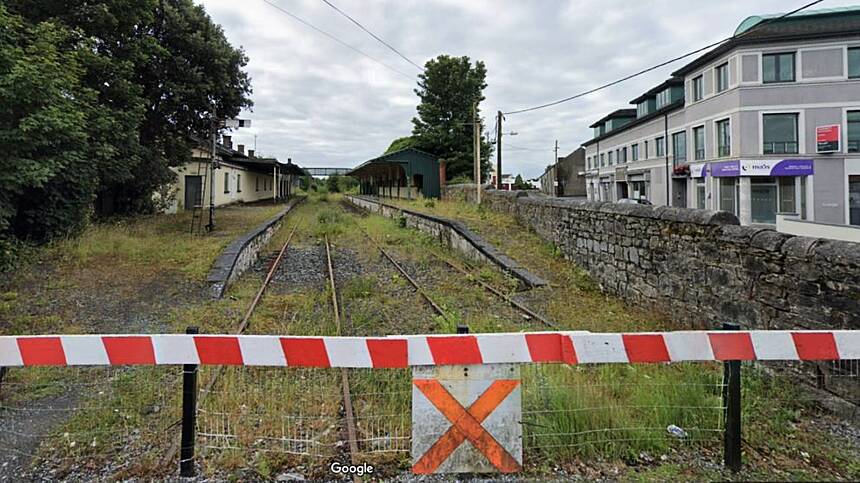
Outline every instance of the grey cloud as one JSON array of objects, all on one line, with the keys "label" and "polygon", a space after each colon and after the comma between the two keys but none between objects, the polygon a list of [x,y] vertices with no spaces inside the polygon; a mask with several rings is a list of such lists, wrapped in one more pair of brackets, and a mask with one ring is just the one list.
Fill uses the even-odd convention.
[{"label": "grey cloud", "polygon": [[[456,0],[392,1],[334,0],[336,4],[419,64],[440,54],[465,55],[488,64],[486,100],[481,106],[487,124],[493,124],[495,112],[536,105],[581,92],[730,35],[740,21],[748,15],[792,10],[802,3],[782,0],[737,0],[714,2],[679,0],[476,1]],[[206,0],[202,2],[214,20],[222,25],[231,43],[245,47],[254,88],[255,110],[242,116],[253,119],[253,128],[233,133],[235,142],[253,146],[253,135],[258,135],[258,151],[312,166],[351,166],[381,153],[394,138],[410,134],[417,98],[413,92],[416,82],[391,72],[259,1]],[[506,117],[505,131],[519,131],[519,136],[508,138],[513,145],[536,150],[505,149],[505,171],[536,177],[552,159],[552,143],[558,138],[562,155],[572,150],[590,137],[589,124],[612,110],[628,106],[629,100],[656,84],[682,64],[678,63],[581,99],[544,110]],[[419,72],[318,0],[274,0],[277,4],[404,73],[414,77]],[[852,4],[857,0],[829,0],[827,7]]]}]

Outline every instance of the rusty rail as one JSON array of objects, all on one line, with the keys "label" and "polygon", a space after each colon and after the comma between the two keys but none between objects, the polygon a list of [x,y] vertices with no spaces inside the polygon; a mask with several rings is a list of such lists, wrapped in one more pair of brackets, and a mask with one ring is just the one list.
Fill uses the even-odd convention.
[{"label": "rusty rail", "polygon": [[[248,326],[253,312],[262,298],[262,296],[272,279],[284,256],[301,221],[299,221],[293,227],[288,237],[268,271],[266,276],[260,288],[246,311],[235,332],[237,334],[242,334]],[[214,387],[225,366],[216,366],[215,371],[207,382],[202,392],[198,394],[197,401],[198,406],[205,397]],[[162,461],[164,465],[170,464],[176,456],[180,448],[180,441],[175,439]]]},{"label": "rusty rail", "polygon": [[558,328],[557,324],[550,321],[541,315],[533,311],[523,304],[513,299],[498,289],[490,285],[474,276],[465,269],[461,267],[444,257],[431,250],[432,255],[460,273],[464,275],[467,279],[472,281],[479,285],[489,292],[496,296],[528,316],[537,320],[546,326],[552,328]]},{"label": "rusty rail", "polygon": [[[358,454],[357,433],[354,416],[348,373],[346,368],[341,368],[341,382],[343,397],[344,410],[346,422],[351,463],[358,464],[357,456]],[[327,235],[324,236],[326,257],[332,298],[331,296],[335,324],[336,322],[337,335],[342,335],[342,326],[340,316],[340,308],[337,297],[335,277],[333,268],[330,243]],[[361,480],[354,475],[352,480],[357,482]]]}]

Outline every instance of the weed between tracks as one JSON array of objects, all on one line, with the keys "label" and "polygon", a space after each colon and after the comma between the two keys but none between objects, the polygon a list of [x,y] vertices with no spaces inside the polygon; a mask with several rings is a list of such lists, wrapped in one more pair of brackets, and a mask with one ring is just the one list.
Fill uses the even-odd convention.
[{"label": "weed between tracks", "polygon": [[[477,278],[498,287],[568,330],[629,331],[671,328],[661,315],[629,306],[602,294],[587,276],[544,243],[503,216],[445,202],[410,207],[461,219],[525,266],[551,281],[553,286],[518,294],[515,283],[494,268],[466,261],[419,232],[400,227],[397,221],[374,216],[359,217],[342,209],[339,196],[313,197],[295,211],[274,237],[258,269],[247,274],[231,288],[226,300],[175,310],[169,320],[175,332],[197,324],[203,333],[229,333],[234,329],[257,290],[274,252],[281,247],[294,223],[302,219],[282,270],[317,272],[325,269],[321,237],[330,236],[345,329],[356,335],[453,332],[457,324],[467,324],[473,332],[547,330],[536,321],[529,320],[470,281]],[[522,367],[524,443],[527,469],[535,474],[562,471],[596,478],[697,479],[727,478],[720,470],[722,367],[706,364],[628,366],[528,366]],[[201,394],[198,447],[207,473],[218,478],[270,478],[284,470],[325,479],[327,461],[349,461],[343,434],[343,412],[338,371],[322,369],[226,368],[211,393]],[[839,442],[809,423],[811,416],[825,420],[812,405],[784,403],[797,397],[797,388],[777,378],[767,378],[752,366],[744,366],[744,430],[750,448],[745,455],[752,469],[744,476],[760,478],[855,478],[860,476],[853,447]],[[110,383],[111,394],[120,395],[130,412],[122,417],[96,413],[73,420],[66,428],[81,429],[76,445],[44,446],[55,454],[68,453],[71,462],[116,453],[123,448],[143,456],[144,463],[167,449],[155,433],[176,435],[162,432],[179,406],[175,399],[154,413],[155,394],[178,394],[178,371],[151,375],[142,370]],[[410,441],[410,373],[406,370],[349,370],[361,462],[375,463],[384,477],[408,468]],[[248,334],[334,335],[335,329],[326,276],[302,276],[303,283],[290,283],[278,274],[251,319]],[[391,253],[445,311],[444,317],[432,313],[403,277],[382,257],[358,226]],[[83,436],[98,432],[123,434],[135,427],[147,428],[132,447],[98,441],[87,456],[81,449],[93,441]],[[470,278],[450,270],[434,253],[469,267]],[[671,423],[684,429],[686,438],[674,438],[665,431]],[[148,474],[141,466],[120,470],[129,475]],[[213,369],[202,368],[200,382],[203,387]],[[62,376],[45,369],[50,382]],[[149,388],[132,398],[133,388]],[[104,407],[123,404],[105,401]]]}]

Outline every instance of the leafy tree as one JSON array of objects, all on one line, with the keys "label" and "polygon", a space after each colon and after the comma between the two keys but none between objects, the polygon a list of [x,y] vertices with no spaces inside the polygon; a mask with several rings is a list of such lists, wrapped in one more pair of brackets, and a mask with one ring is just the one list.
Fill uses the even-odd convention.
[{"label": "leafy tree", "polygon": [[168,167],[187,161],[194,137],[207,138],[213,103],[219,117],[232,117],[250,105],[250,80],[242,68],[248,63],[243,51],[230,46],[221,30],[193,0],[73,0],[67,1],[7,0],[0,9],[0,107],[5,112],[0,121],[0,140],[3,146],[18,146],[0,153],[4,175],[0,175],[0,228],[30,239],[45,239],[79,228],[86,220],[95,199],[99,214],[143,212],[152,208],[152,193],[175,177]]},{"label": "leafy tree", "polygon": [[384,153],[387,154],[411,147],[416,147],[418,143],[418,139],[413,136],[408,136],[404,137],[398,138],[391,143]]},{"label": "leafy tree", "polygon": [[0,202],[0,233],[9,231],[22,238],[43,238],[47,232],[58,234],[75,230],[84,224],[94,193],[92,177],[94,170],[88,158],[93,154],[94,146],[89,145],[87,127],[104,121],[100,116],[95,92],[82,85],[84,50],[89,44],[76,33],[47,21],[30,26],[22,17],[10,13],[4,6],[0,5],[0,109],[4,113],[0,118]]},{"label": "leafy tree", "polygon": [[[417,139],[416,147],[439,156],[447,162],[447,177],[451,179],[460,175],[472,177],[474,161],[473,107],[484,101],[483,90],[486,86],[486,69],[483,61],[476,61],[473,67],[468,56],[458,57],[442,55],[425,63],[425,71],[419,75],[418,88],[414,91],[420,97],[420,103],[417,107],[418,116],[413,119],[413,137]],[[489,173],[489,156],[491,152],[491,146],[482,140],[481,152],[482,173]],[[480,119],[480,108],[477,113]]]},{"label": "leafy tree", "polygon": [[532,185],[524,181],[521,175],[519,173],[515,178],[512,188],[516,190],[528,190],[533,189]]},{"label": "leafy tree", "polygon": [[340,192],[340,183],[339,185],[340,175],[334,174],[329,176],[326,180],[326,184],[328,192],[333,193]]}]

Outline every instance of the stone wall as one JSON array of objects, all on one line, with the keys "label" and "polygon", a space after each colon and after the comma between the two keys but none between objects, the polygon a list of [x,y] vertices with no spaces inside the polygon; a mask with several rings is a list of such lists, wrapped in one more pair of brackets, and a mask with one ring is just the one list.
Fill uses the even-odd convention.
[{"label": "stone wall", "polygon": [[691,328],[712,327],[726,321],[739,323],[745,328],[772,329],[860,329],[860,244],[826,239],[793,236],[766,229],[739,225],[736,216],[725,212],[573,200],[529,197],[523,193],[488,191],[483,202],[492,209],[515,216],[520,223],[531,228],[543,238],[555,244],[565,256],[587,270],[606,292],[623,297],[630,303],[662,309]]},{"label": "stone wall", "polygon": [[251,266],[257,261],[259,251],[264,247],[279,228],[284,216],[288,213],[297,205],[304,200],[304,197],[296,197],[289,201],[283,210],[279,212],[276,216],[231,242],[217,258],[207,277],[212,297],[217,299],[223,297],[229,287]]},{"label": "stone wall", "polygon": [[476,185],[473,183],[469,184],[456,184],[443,186],[441,192],[441,198],[444,200],[461,201],[474,203],[476,199]]},{"label": "stone wall", "polygon": [[407,227],[411,227],[428,234],[443,244],[466,255],[469,259],[490,263],[497,266],[504,272],[516,279],[525,287],[536,287],[546,285],[546,281],[521,267],[517,262],[500,252],[493,246],[459,222],[426,214],[404,209],[384,203],[375,198],[364,196],[353,196],[347,195],[346,199],[355,206],[385,217],[398,219],[402,217]]}]

